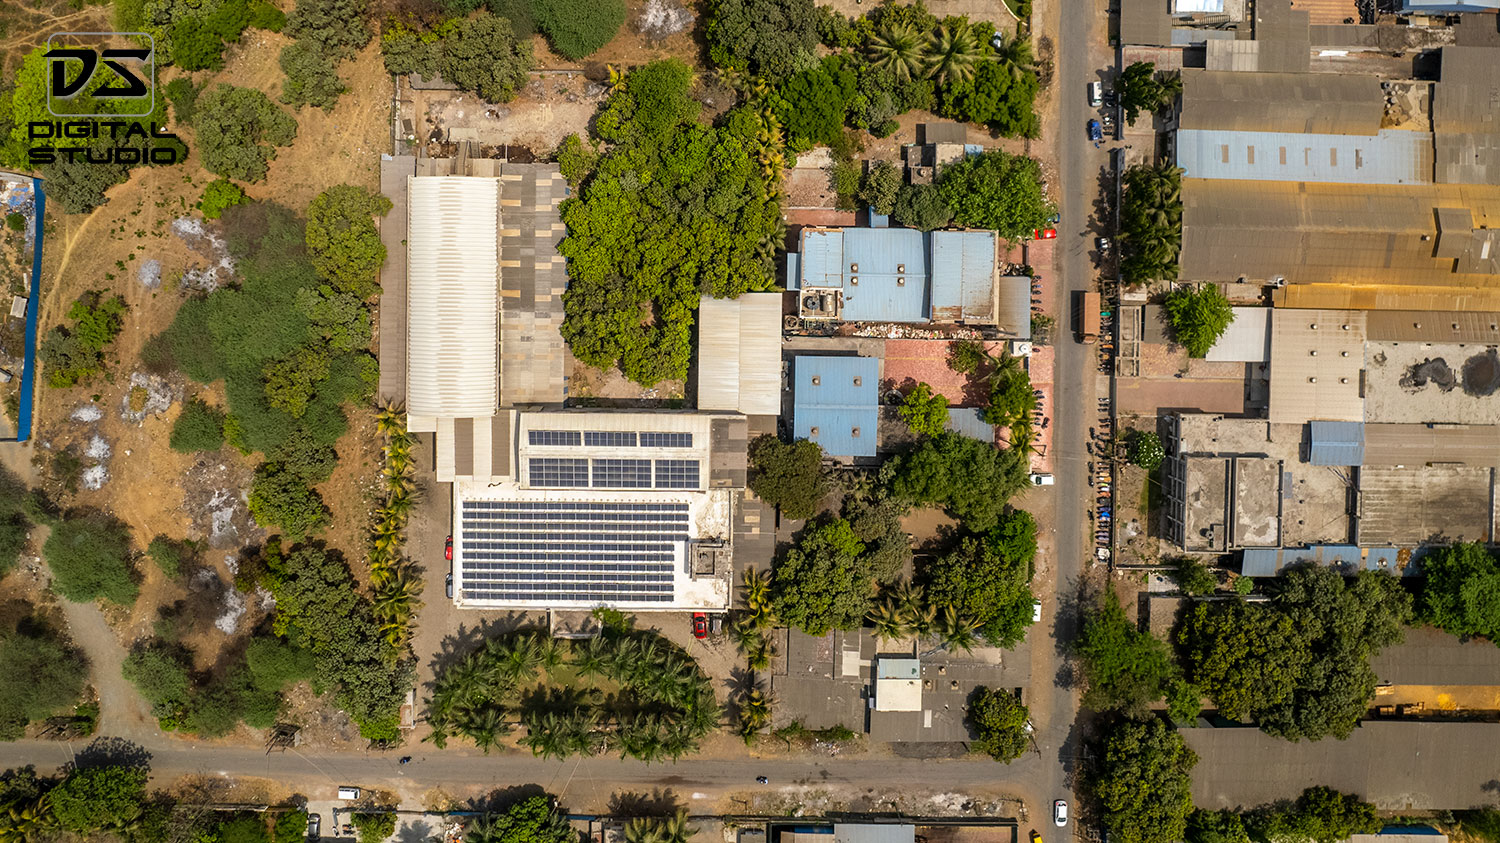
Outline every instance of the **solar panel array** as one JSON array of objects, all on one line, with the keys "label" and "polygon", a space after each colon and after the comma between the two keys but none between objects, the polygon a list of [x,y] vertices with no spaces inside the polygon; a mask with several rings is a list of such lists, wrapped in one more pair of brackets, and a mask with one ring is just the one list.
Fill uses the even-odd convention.
[{"label": "solar panel array", "polygon": [[532,446],[577,446],[581,444],[593,447],[638,447],[689,448],[693,446],[693,433],[656,432],[606,431],[539,430],[528,430],[528,444]]},{"label": "solar panel array", "polygon": [[644,432],[640,434],[641,446],[646,447],[656,447],[689,448],[693,446],[693,433],[686,433]]},{"label": "solar panel array", "polygon": [[528,435],[528,444],[532,446],[577,446],[581,444],[581,435],[579,431],[537,430],[529,430]]},{"label": "solar panel array", "polygon": [[700,464],[698,460],[601,458],[592,460],[581,458],[529,458],[529,486],[539,488],[675,489],[698,489],[700,485]]},{"label": "solar panel array", "polygon": [[467,600],[524,601],[576,601],[622,603],[667,602],[673,600],[674,551],[689,539],[688,504],[497,501],[462,501],[460,558],[462,597]]}]

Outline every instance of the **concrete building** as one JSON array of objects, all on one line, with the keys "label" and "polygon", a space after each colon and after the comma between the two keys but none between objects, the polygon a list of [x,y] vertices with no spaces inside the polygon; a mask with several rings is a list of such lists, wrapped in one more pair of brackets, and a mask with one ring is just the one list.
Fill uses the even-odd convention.
[{"label": "concrete building", "polygon": [[827,454],[836,457],[874,457],[877,451],[879,410],[878,403],[879,360],[872,358],[801,355],[793,358],[793,433],[796,438],[810,440],[820,445]]},{"label": "concrete building", "polygon": [[928,233],[906,228],[807,228],[801,230],[798,252],[788,253],[788,289],[798,291],[799,314],[802,319],[853,322],[930,323],[957,324],[994,329],[1000,337],[1030,339],[1030,278],[1001,276],[1000,237],[993,231],[936,231]]}]

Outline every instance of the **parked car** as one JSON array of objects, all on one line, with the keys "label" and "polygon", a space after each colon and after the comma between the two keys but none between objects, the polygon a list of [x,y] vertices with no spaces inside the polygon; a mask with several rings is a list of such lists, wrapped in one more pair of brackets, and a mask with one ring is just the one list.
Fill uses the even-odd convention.
[{"label": "parked car", "polygon": [[1096,240],[1096,247],[1100,253],[1108,253],[1112,246],[1112,240],[1108,237],[1098,237]]},{"label": "parked car", "polygon": [[1099,120],[1095,119],[1091,119],[1088,123],[1087,127],[1089,140],[1097,143],[1103,140],[1102,126]]},{"label": "parked car", "polygon": [[1039,240],[1054,239],[1058,236],[1055,228],[1047,228],[1045,229],[1034,229],[1033,234],[1033,240]]},{"label": "parked car", "polygon": [[1049,486],[1055,484],[1055,478],[1053,474],[1047,473],[1034,473],[1030,475],[1031,484],[1035,486]]},{"label": "parked car", "polygon": [[321,815],[317,813],[308,813],[306,835],[309,841],[318,841],[321,836]]},{"label": "parked car", "polygon": [[337,791],[337,798],[341,800],[358,800],[360,797],[360,788],[352,786],[340,786]]},{"label": "parked car", "polygon": [[451,572],[445,576],[445,587],[446,597],[450,599],[453,597],[453,578]]},{"label": "parked car", "polygon": [[694,612],[692,616],[692,631],[695,638],[701,640],[706,638],[708,634],[708,620],[706,614],[701,612]]},{"label": "parked car", "polygon": [[1098,108],[1103,104],[1103,89],[1102,82],[1099,81],[1089,82],[1088,89],[1089,103],[1091,107]]},{"label": "parked car", "polygon": [[1041,843],[1042,837],[1039,832],[1034,829],[1030,831],[1030,843]]},{"label": "parked car", "polygon": [[451,535],[445,539],[445,559],[451,561],[453,557],[453,540]]},{"label": "parked car", "polygon": [[1066,827],[1068,820],[1068,808],[1067,803],[1063,800],[1056,800],[1054,803],[1054,822],[1057,827]]}]

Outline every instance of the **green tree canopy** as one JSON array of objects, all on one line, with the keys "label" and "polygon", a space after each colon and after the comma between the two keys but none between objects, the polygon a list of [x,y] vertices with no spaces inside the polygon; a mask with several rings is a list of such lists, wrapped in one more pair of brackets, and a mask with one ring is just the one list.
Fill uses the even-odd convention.
[{"label": "green tree canopy", "polygon": [[246,203],[249,199],[240,187],[227,179],[218,179],[206,185],[199,203],[199,207],[205,219],[212,220],[219,219],[225,209],[231,206]]},{"label": "green tree canopy", "polygon": [[1172,332],[1174,340],[1186,348],[1191,357],[1204,357],[1232,322],[1235,317],[1228,301],[1216,285],[1206,284],[1194,290],[1180,287],[1168,295],[1163,304]]},{"label": "green tree canopy", "polygon": [[473,825],[465,838],[465,843],[575,843],[578,835],[570,826],[565,813],[552,807],[552,796],[531,796],[513,804],[502,813],[487,815]]},{"label": "green tree canopy", "polygon": [[331,112],[340,96],[346,89],[336,73],[336,61],[326,56],[313,41],[297,41],[283,48],[279,57],[279,64],[285,76],[280,99],[282,103],[296,107],[311,105]]},{"label": "green tree canopy", "polygon": [[15,740],[21,738],[28,723],[66,712],[79,701],[88,677],[88,666],[82,654],[76,650],[57,632],[35,618],[27,618],[11,629],[0,631],[0,740]]},{"label": "green tree canopy", "polygon": [[1084,615],[1081,632],[1075,644],[1086,683],[1084,704],[1097,712],[1119,711],[1134,717],[1146,716],[1151,705],[1168,693],[1177,680],[1178,672],[1167,645],[1130,622],[1112,589],[1107,591],[1098,605]]},{"label": "green tree canopy", "polygon": [[1132,430],[1127,435],[1128,458],[1131,463],[1141,467],[1149,472],[1154,472],[1161,464],[1165,457],[1165,451],[1159,435],[1152,431]]},{"label": "green tree canopy", "polygon": [[1114,81],[1114,90],[1118,96],[1127,123],[1134,124],[1142,111],[1150,112],[1156,110],[1163,94],[1161,84],[1156,80],[1154,63],[1139,61],[1126,67]]},{"label": "green tree canopy", "polygon": [[941,168],[938,180],[939,191],[946,204],[953,209],[955,222],[967,227],[996,230],[1002,237],[1015,242],[1029,238],[1034,230],[1047,227],[1047,219],[1057,210],[1043,195],[1043,181],[1039,165],[1034,159],[990,149],[981,155],[970,156]]},{"label": "green tree canopy", "polygon": [[893,212],[898,194],[903,183],[902,171],[889,161],[880,160],[873,163],[863,177],[859,198],[868,204],[875,213],[888,215]]},{"label": "green tree canopy", "polygon": [[1261,813],[1251,825],[1256,836],[1268,840],[1309,840],[1315,843],[1335,843],[1349,839],[1356,834],[1372,834],[1380,830],[1385,823],[1377,816],[1376,807],[1352,794],[1345,794],[1323,785],[1306,788],[1289,810],[1275,810]]},{"label": "green tree canopy", "polygon": [[28,535],[32,525],[24,504],[30,494],[24,481],[7,467],[0,464],[0,577],[11,570],[28,544]]},{"label": "green tree canopy", "polygon": [[905,184],[900,187],[893,207],[894,219],[903,226],[928,231],[945,227],[953,219],[954,211],[947,203],[937,185],[929,184]]},{"label": "green tree canopy", "polygon": [[510,101],[525,84],[534,62],[529,40],[518,37],[508,19],[484,11],[475,15],[447,23],[440,30],[442,36],[436,47],[436,68],[444,79],[464,90],[476,93],[487,102],[501,103]]},{"label": "green tree canopy", "polygon": [[317,196],[309,206],[306,230],[306,242],[309,255],[318,275],[340,292],[349,293],[360,299],[368,298],[379,291],[375,278],[387,255],[373,218],[383,216],[393,208],[390,199],[361,187],[347,184],[332,187]]},{"label": "green tree canopy", "polygon": [[1440,548],[1422,559],[1424,578],[1420,593],[1420,619],[1449,633],[1461,636],[1483,636],[1500,645],[1500,564],[1481,542],[1455,544]]},{"label": "green tree canopy", "polygon": [[1009,691],[981,687],[976,689],[969,702],[967,719],[978,736],[972,748],[1007,764],[1023,755],[1029,747],[1029,735],[1026,729],[1030,711]]},{"label": "green tree canopy", "polygon": [[123,297],[117,296],[105,299],[100,292],[89,292],[75,301],[66,315],[74,324],[56,326],[44,337],[39,350],[50,386],[60,388],[85,383],[105,369],[105,351],[122,330],[126,306]]},{"label": "green tree canopy", "polygon": [[1031,621],[1034,596],[1029,588],[1036,549],[1036,523],[1028,512],[1007,507],[1003,510],[999,523],[984,536],[964,536],[950,552],[933,558],[920,571],[929,603],[940,608],[951,608],[958,617],[975,626],[986,639],[995,646],[1009,647],[1021,641]]},{"label": "green tree canopy", "polygon": [[297,122],[279,108],[261,91],[221,83],[199,95],[194,111],[194,125],[197,141],[196,148],[206,169],[226,178],[248,182],[258,182],[266,177],[270,161],[275,157],[274,147],[289,145],[297,134]]},{"label": "green tree canopy", "polygon": [[286,21],[286,32],[294,38],[315,44],[317,50],[335,60],[351,58],[370,41],[371,33],[365,19],[368,7],[368,0],[297,0],[296,8]]},{"label": "green tree canopy", "polygon": [[988,126],[1003,136],[1035,138],[1040,134],[1040,119],[1034,109],[1034,101],[1039,89],[1039,78],[1029,69],[1015,73],[1004,62],[982,61],[975,66],[974,74],[966,78],[955,80],[943,89],[942,116]]},{"label": "green tree canopy", "polygon": [[792,148],[803,149],[816,145],[836,144],[841,136],[848,108],[857,91],[857,76],[842,56],[834,55],[826,58],[818,64],[793,75],[776,90],[774,101],[778,120],[787,131]]},{"label": "green tree canopy", "polygon": [[1156,167],[1139,165],[1126,170],[1120,216],[1122,248],[1121,272],[1126,283],[1135,284],[1158,280],[1174,281],[1178,278],[1182,233],[1181,170],[1172,163]]},{"label": "green tree canopy", "polygon": [[972,531],[987,531],[998,523],[1009,499],[1027,484],[1029,466],[1024,453],[1014,449],[1001,450],[991,444],[957,434],[946,432],[924,440],[911,452],[896,459],[890,488],[893,496],[914,504],[930,504],[942,507]]},{"label": "green tree canopy", "polygon": [[248,505],[257,522],[263,526],[281,528],[290,540],[299,541],[319,531],[331,521],[331,515],[320,495],[300,476],[276,463],[264,463],[257,469],[251,488]]},{"label": "green tree canopy", "polygon": [[940,394],[934,394],[929,384],[920,383],[905,395],[898,411],[903,421],[918,435],[934,436],[945,431],[949,418],[948,399]]},{"label": "green tree canopy", "polygon": [[1104,813],[1103,821],[1112,838],[1120,843],[1175,843],[1183,838],[1189,814],[1193,811],[1190,772],[1198,759],[1179,734],[1160,721],[1153,719],[1142,722],[1124,721],[1116,724],[1105,737],[1100,768],[1095,778],[1095,794]]},{"label": "green tree canopy", "polygon": [[120,766],[77,768],[49,793],[53,814],[61,828],[81,834],[86,834],[97,830],[126,828],[142,814],[147,771],[141,768]]},{"label": "green tree canopy", "polygon": [[842,518],[826,518],[809,524],[800,535],[796,544],[775,564],[773,586],[777,616],[788,625],[797,626],[811,635],[823,635],[831,629],[854,629],[861,626],[869,608],[874,589],[874,578],[864,557],[865,545],[856,536],[850,524]]},{"label": "green tree canopy", "polygon": [[823,465],[824,454],[820,446],[808,440],[799,440],[788,445],[774,435],[766,434],[753,441],[749,448],[750,470],[749,486],[763,501],[779,508],[785,517],[796,520],[806,519],[813,515],[828,491],[827,477]]},{"label": "green tree canopy", "polygon": [[705,34],[713,63],[719,66],[743,71],[772,80],[781,80],[815,64],[814,52],[819,42],[817,28],[819,17],[813,0],[712,0]]},{"label": "green tree canopy", "polygon": [[131,561],[131,539],[128,527],[114,518],[101,514],[86,514],[64,520],[53,528],[43,547],[43,555],[54,576],[53,587],[66,599],[76,602],[89,602],[101,598],[122,606],[132,606],[138,593]]},{"label": "green tree canopy", "polygon": [[193,399],[184,403],[182,411],[173,425],[169,442],[172,449],[182,453],[217,450],[224,442],[223,428],[224,413],[199,399]]}]

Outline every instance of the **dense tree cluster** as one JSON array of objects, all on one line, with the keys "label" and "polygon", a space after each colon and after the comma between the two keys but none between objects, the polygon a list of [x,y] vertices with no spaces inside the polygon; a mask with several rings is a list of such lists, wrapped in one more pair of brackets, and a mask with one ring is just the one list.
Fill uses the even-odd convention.
[{"label": "dense tree cluster", "polygon": [[66,599],[76,602],[87,602],[103,599],[120,606],[132,606],[138,594],[130,531],[127,525],[109,516],[97,513],[84,513],[70,516],[55,524],[42,548],[42,554],[53,574],[53,588]]},{"label": "dense tree cluster", "polygon": [[1166,643],[1143,631],[1128,619],[1112,589],[1083,618],[1083,625],[1075,647],[1086,683],[1083,703],[1098,712],[1117,711],[1132,717],[1146,717],[1153,704],[1166,697],[1172,718],[1179,720],[1190,719],[1198,714],[1202,691],[1184,681]]},{"label": "dense tree cluster", "polygon": [[306,241],[309,256],[320,277],[332,285],[337,292],[351,294],[359,299],[367,299],[379,291],[375,278],[386,257],[386,251],[374,222],[375,217],[383,216],[391,210],[392,202],[382,195],[354,185],[337,185],[326,190],[313,200],[308,209]]},{"label": "dense tree cluster", "polygon": [[1457,636],[1483,636],[1500,645],[1500,564],[1484,545],[1476,542],[1456,544],[1438,549],[1422,559],[1422,571],[1425,576],[1420,594],[1419,617],[1423,621]]},{"label": "dense tree cluster", "polygon": [[1314,843],[1335,843],[1349,839],[1356,834],[1370,834],[1379,831],[1385,823],[1377,815],[1375,806],[1351,794],[1345,794],[1324,786],[1308,787],[1295,801],[1285,801],[1246,810],[1196,811],[1189,817],[1184,840],[1188,843],[1280,843],[1286,841],[1310,841]]},{"label": "dense tree cluster", "polygon": [[972,531],[984,533],[999,523],[1009,499],[1027,485],[1029,463],[1025,451],[1016,448],[998,449],[992,444],[953,433],[946,432],[924,440],[911,452],[895,458],[891,490],[894,497],[913,504],[940,506]]},{"label": "dense tree cluster", "polygon": [[940,193],[946,203],[954,212],[954,220],[962,226],[995,230],[1006,239],[1017,241],[1029,238],[1033,230],[1046,227],[1048,218],[1057,210],[1043,195],[1040,167],[1034,159],[1006,153],[1000,150],[988,150],[982,154],[968,157],[942,168],[938,183]]},{"label": "dense tree cluster", "polygon": [[860,627],[869,610],[875,587],[875,579],[865,552],[866,548],[846,519],[827,516],[806,526],[791,549],[775,562],[773,588],[777,596],[776,614],[786,624],[800,628],[811,635],[822,635],[832,629],[852,629]]},{"label": "dense tree cluster", "polygon": [[904,396],[898,411],[899,415],[912,431],[918,435],[933,436],[940,434],[945,430],[949,419],[948,399],[940,394],[935,394],[927,383],[920,383]]},{"label": "dense tree cluster", "polygon": [[1173,281],[1178,277],[1182,235],[1181,169],[1172,164],[1157,166],[1138,165],[1126,170],[1120,217],[1121,238],[1123,255],[1120,266],[1123,279],[1132,284],[1161,280]]},{"label": "dense tree cluster", "polygon": [[184,453],[217,450],[224,442],[223,428],[225,417],[222,411],[198,399],[186,402],[171,431],[169,442],[171,449]]},{"label": "dense tree cluster", "polygon": [[705,34],[710,50],[710,58],[718,67],[730,68],[770,79],[784,79],[815,64],[814,51],[819,41],[817,31],[819,15],[812,0],[714,0],[710,4]]},{"label": "dense tree cluster", "polygon": [[[80,699],[88,677],[88,664],[63,633],[41,616],[26,611],[8,617],[9,622],[0,628],[0,742],[22,738],[28,724],[71,712]],[[12,612],[16,608],[31,609],[26,604],[12,605]]]},{"label": "dense tree cluster", "polygon": [[553,49],[568,59],[577,61],[595,52],[614,38],[626,18],[624,0],[537,0],[535,7],[536,24],[546,36]]},{"label": "dense tree cluster", "polygon": [[274,725],[282,705],[281,694],[290,683],[315,678],[313,654],[278,637],[261,635],[251,638],[242,655],[236,653],[218,670],[207,673],[194,670],[191,653],[175,641],[155,638],[139,643],[122,663],[123,674],[152,706],[152,712],[163,729],[188,732],[205,737],[218,737],[235,729],[242,722],[254,728],[268,728]]},{"label": "dense tree cluster", "polygon": [[1141,112],[1153,112],[1170,108],[1183,89],[1180,73],[1156,73],[1154,63],[1138,61],[1126,67],[1114,81],[1114,90],[1119,96],[1119,102],[1128,123],[1134,124]]},{"label": "dense tree cluster", "polygon": [[1008,763],[1020,757],[1029,747],[1029,734],[1027,730],[1029,711],[1011,691],[981,687],[976,689],[969,702],[967,716],[969,723],[978,736],[973,743],[973,749],[989,755],[999,761]]},{"label": "dense tree cluster", "polygon": [[1198,758],[1177,733],[1158,719],[1142,721],[1122,721],[1113,726],[1104,738],[1102,756],[1094,782],[1094,793],[1103,812],[1103,822],[1111,838],[1122,843],[1175,843],[1183,838],[1189,814],[1193,811],[1190,773]]},{"label": "dense tree cluster", "polygon": [[566,813],[555,808],[555,797],[548,795],[537,795],[517,801],[501,813],[487,814],[476,820],[464,837],[465,843],[575,843],[578,835],[569,824]]},{"label": "dense tree cluster", "polygon": [[824,455],[820,446],[808,440],[798,440],[788,445],[775,436],[767,434],[754,440],[749,447],[750,474],[749,487],[765,502],[780,509],[784,517],[796,520],[806,519],[814,514],[829,488],[823,464]]},{"label": "dense tree cluster", "polygon": [[1186,349],[1191,357],[1204,357],[1234,320],[1234,314],[1228,300],[1215,284],[1205,284],[1195,289],[1179,288],[1171,292],[1162,303],[1174,340]]},{"label": "dense tree cluster", "polygon": [[210,220],[219,219],[226,208],[250,201],[242,189],[229,180],[220,178],[206,185],[198,206],[205,219]]},{"label": "dense tree cluster", "polygon": [[[339,202],[320,210],[321,235],[316,239],[292,212],[278,206],[250,203],[227,208],[223,217],[228,247],[236,259],[241,285],[185,302],[162,341],[168,357],[193,379],[205,384],[223,380],[228,403],[221,427],[226,442],[247,453],[262,451],[268,462],[257,471],[251,507],[263,524],[280,526],[293,536],[303,536],[326,520],[326,509],[310,486],[326,480],[333,466],[332,446],[348,427],[342,403],[367,399],[373,392],[378,367],[367,351],[370,333],[368,308],[354,295],[323,283],[307,248],[312,245],[330,272],[347,271],[339,284],[367,292],[373,285],[365,228],[374,226],[361,211],[379,198],[358,191],[362,205],[348,220],[341,215]],[[194,409],[196,433],[208,433]],[[190,444],[207,443],[205,435]]]},{"label": "dense tree cluster", "polygon": [[[492,639],[441,673],[434,684],[427,715],[437,747],[454,735],[468,738],[486,752],[519,722],[527,732],[519,741],[540,757],[560,757],[613,751],[646,761],[676,759],[696,749],[700,740],[717,725],[719,714],[711,683],[687,654],[655,633],[635,631],[624,625],[608,624],[600,637],[573,642],[529,630]],[[619,687],[607,695],[595,685],[599,679]],[[565,684],[552,684],[554,675],[574,677]]]},{"label": "dense tree cluster", "polygon": [[1403,628],[1412,618],[1412,600],[1398,580],[1382,572],[1364,571],[1347,580],[1330,567],[1297,567],[1284,572],[1278,592],[1271,602],[1253,604],[1235,600],[1195,604],[1182,620],[1177,634],[1189,679],[1200,686],[1227,718],[1255,720],[1265,732],[1285,738],[1316,740],[1326,736],[1347,737],[1368,708],[1375,691],[1376,677],[1368,662],[1370,655],[1403,639]]},{"label": "dense tree cluster", "polygon": [[717,128],[698,122],[699,105],[690,98],[691,70],[678,60],[651,63],[632,72],[600,113],[594,125],[599,138],[612,144],[578,194],[561,206],[568,233],[558,249],[568,260],[570,283],[564,298],[566,317],[561,330],[575,358],[604,370],[618,365],[628,378],[644,385],[685,378],[691,356],[693,315],[701,295],[732,298],[750,290],[767,289],[775,282],[771,260],[784,237],[774,184],[781,165],[766,168],[764,156],[774,152],[765,115],[746,107],[731,111]]},{"label": "dense tree cluster", "polygon": [[534,62],[530,43],[525,33],[518,32],[511,19],[487,12],[480,12],[472,16],[446,19],[430,30],[394,21],[382,31],[382,50],[387,70],[394,74],[418,73],[427,76],[438,75],[462,89],[476,93],[486,101],[499,103],[511,100],[525,83]]},{"label": "dense tree cluster", "polygon": [[919,570],[929,604],[941,610],[951,610],[994,646],[1009,647],[1021,641],[1031,621],[1034,597],[1029,588],[1037,546],[1035,521],[1028,512],[1007,507],[1002,512],[999,523],[984,535],[964,535],[950,552],[930,558]]}]

